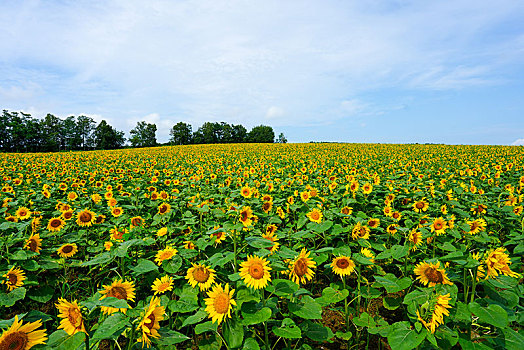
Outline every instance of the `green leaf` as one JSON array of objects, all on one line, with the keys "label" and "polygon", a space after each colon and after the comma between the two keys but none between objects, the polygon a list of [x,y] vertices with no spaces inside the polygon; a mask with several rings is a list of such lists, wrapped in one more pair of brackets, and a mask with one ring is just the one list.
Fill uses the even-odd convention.
[{"label": "green leaf", "polygon": [[504,348],[508,350],[521,350],[524,344],[524,336],[520,334],[512,329],[508,327],[503,329],[503,331],[505,338],[505,344]]},{"label": "green leaf", "polygon": [[244,336],[244,328],[241,322],[236,321],[236,319],[227,320],[223,326],[223,336],[225,340],[229,347],[233,349],[241,347],[243,342]]},{"label": "green leaf", "polygon": [[244,345],[242,349],[243,350],[260,350],[260,347],[256,340],[253,338],[248,338],[244,341]]},{"label": "green leaf", "polygon": [[46,285],[40,288],[34,288],[30,290],[27,296],[31,299],[38,302],[42,303],[46,303],[53,298],[54,290],[51,286]]},{"label": "green leaf", "polygon": [[227,263],[233,260],[234,258],[234,254],[233,252],[229,252],[225,254],[221,253],[217,253],[208,259],[209,263],[212,267],[218,266],[222,267]]},{"label": "green leaf", "polygon": [[357,318],[353,318],[353,322],[356,326],[372,328],[376,327],[376,323],[372,317],[366,312],[364,312]]},{"label": "green leaf", "polygon": [[335,335],[337,336],[335,337],[342,339],[346,341],[352,338],[352,333],[348,331],[348,332],[337,331]]},{"label": "green leaf", "polygon": [[208,316],[208,313],[204,311],[200,310],[195,313],[197,314],[192,315],[185,319],[181,327],[186,327],[184,326],[195,324],[202,321],[204,319]]},{"label": "green leaf", "polygon": [[388,293],[395,293],[400,291],[408,287],[412,284],[412,280],[408,277],[404,277],[400,279],[394,275],[389,273],[384,276],[374,276],[377,283],[381,285],[385,288]]},{"label": "green leaf", "polygon": [[22,287],[20,287],[15,289],[9,293],[0,293],[0,306],[12,307],[18,300],[22,300],[25,298],[26,292],[26,288]]},{"label": "green leaf", "polygon": [[272,285],[267,288],[268,291],[271,292],[280,297],[285,297],[290,298],[292,294],[296,292],[299,288],[299,286],[293,282],[289,280],[281,279],[276,279],[272,281]]},{"label": "green leaf", "polygon": [[411,329],[409,322],[404,321],[402,322],[398,322],[392,325],[392,329],[387,337],[388,342],[392,349],[399,350],[410,350],[416,348],[425,339],[427,331],[423,328],[421,333],[417,333],[415,329]]},{"label": "green leaf", "polygon": [[117,308],[122,309],[126,309],[130,308],[126,300],[113,297],[107,297],[97,302],[101,306],[103,306]]},{"label": "green leaf", "polygon": [[297,339],[302,337],[301,328],[297,327],[293,320],[289,318],[285,318],[282,322],[281,326],[279,327],[274,327],[272,330],[274,334],[280,337],[287,339]]},{"label": "green leaf", "polygon": [[[268,320],[272,315],[272,310],[268,307],[264,307],[260,310],[248,310],[253,312],[244,312],[244,310],[242,310],[243,322],[243,324],[247,326],[262,323]],[[243,304],[246,305],[248,304]]]},{"label": "green leaf", "polygon": [[151,261],[146,259],[139,259],[137,265],[131,268],[135,275],[140,275],[153,271],[158,271],[158,266],[154,265],[156,264]]},{"label": "green leaf", "polygon": [[85,339],[85,333],[79,332],[74,335],[70,336],[66,332],[62,330],[58,330],[50,335],[47,341],[47,349],[62,350],[74,350],[80,347],[84,343]]},{"label": "green leaf", "polygon": [[126,326],[130,325],[128,317],[122,313],[118,312],[118,313],[113,314],[103,321],[100,325],[96,330],[92,337],[93,340],[113,338],[111,337],[115,336],[119,336],[123,331]]},{"label": "green leaf", "polygon": [[145,242],[141,239],[131,239],[133,240],[126,241],[120,244],[113,252],[114,255],[118,257],[123,257],[127,256],[128,249],[133,246],[136,245],[143,245],[144,243]]},{"label": "green leaf", "polygon": [[505,327],[509,324],[507,312],[500,306],[495,304],[492,304],[487,307],[481,307],[477,302],[473,302],[468,305],[470,312],[479,317],[479,321],[501,328]]},{"label": "green leaf", "polygon": [[459,338],[458,342],[463,350],[492,350],[492,348],[481,343],[475,343],[469,340],[461,338]]},{"label": "green leaf", "polygon": [[245,240],[247,244],[255,248],[269,248],[273,247],[274,243],[267,239],[260,237],[246,237]]},{"label": "green leaf", "polygon": [[208,321],[203,323],[202,323],[195,326],[195,334],[201,334],[205,332],[216,332],[218,327],[218,323],[213,323],[212,321]]},{"label": "green leaf", "polygon": [[461,302],[458,301],[455,306],[455,312],[456,313],[452,314],[455,321],[470,323],[471,321],[471,313],[468,308],[468,307],[465,303]]},{"label": "green leaf", "polygon": [[323,325],[308,320],[308,321],[304,322],[300,325],[300,329],[301,327],[303,333],[309,338],[315,341],[322,342],[326,341],[334,337],[333,333],[329,327],[321,326]]},{"label": "green leaf", "polygon": [[312,298],[308,295],[304,295],[298,303],[290,302],[288,306],[290,312],[291,312],[297,316],[306,319],[321,319],[322,309],[320,305]]},{"label": "green leaf", "polygon": [[27,260],[28,258],[28,256],[25,250],[20,249],[10,256],[9,258],[13,260]]},{"label": "green leaf", "polygon": [[339,302],[343,300],[349,295],[349,291],[345,289],[344,289],[340,291],[335,289],[331,287],[326,287],[322,292],[322,296],[318,298],[314,299],[323,307],[328,305]]},{"label": "green leaf", "polygon": [[401,297],[395,298],[387,296],[383,298],[383,305],[386,309],[390,310],[394,310],[398,308],[400,305],[402,301]]},{"label": "green leaf", "polygon": [[190,339],[190,338],[183,334],[176,331],[163,328],[160,328],[159,330],[160,338],[155,342],[159,345],[163,346],[167,346],[177,344],[185,341]]},{"label": "green leaf", "polygon": [[162,263],[163,270],[167,272],[167,273],[174,274],[179,271],[179,270],[182,265],[182,258],[177,255],[168,261]]},{"label": "green leaf", "polygon": [[114,258],[111,254],[110,252],[103,252],[92,259],[88,261],[86,261],[80,264],[80,266],[85,266],[100,265],[105,264],[111,262]]},{"label": "green leaf", "polygon": [[399,259],[408,255],[409,251],[409,247],[407,246],[394,245],[391,249],[391,254],[394,259],[399,260]]}]

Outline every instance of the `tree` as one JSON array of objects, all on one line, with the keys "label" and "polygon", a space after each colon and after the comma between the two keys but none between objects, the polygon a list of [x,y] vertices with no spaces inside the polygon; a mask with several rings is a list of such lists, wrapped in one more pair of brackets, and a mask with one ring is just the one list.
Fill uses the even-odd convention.
[{"label": "tree", "polygon": [[47,114],[45,118],[40,123],[43,137],[42,140],[42,150],[48,152],[52,152],[60,150],[61,142],[62,120],[59,118],[51,114]]},{"label": "tree", "polygon": [[287,143],[287,139],[284,135],[283,133],[280,133],[276,142],[279,143]]},{"label": "tree", "polygon": [[169,142],[174,145],[186,145],[192,142],[192,126],[183,122],[179,122],[173,126],[170,132],[171,137]]},{"label": "tree", "polygon": [[95,129],[94,132],[95,147],[98,149],[111,149],[120,148],[124,145],[125,141],[124,132],[116,130],[104,120],[102,120]]},{"label": "tree", "polygon": [[96,123],[92,118],[82,115],[77,118],[77,134],[81,141],[80,147],[84,150],[94,147],[94,142],[93,133]]},{"label": "tree", "polygon": [[156,124],[151,124],[144,121],[140,121],[135,128],[130,131],[131,136],[129,140],[133,147],[153,147],[157,145],[156,138],[156,133],[157,129]]},{"label": "tree", "polygon": [[252,128],[247,137],[249,142],[258,143],[273,143],[274,141],[275,135],[272,127],[268,126],[260,125],[261,126],[256,126]]},{"label": "tree", "polygon": [[232,141],[234,143],[239,143],[246,142],[247,136],[247,129],[242,125],[232,125],[233,132]]},{"label": "tree", "polygon": [[219,123],[206,122],[194,133],[194,142],[198,144],[205,144],[218,143],[220,140],[221,136],[220,130],[221,128]]}]

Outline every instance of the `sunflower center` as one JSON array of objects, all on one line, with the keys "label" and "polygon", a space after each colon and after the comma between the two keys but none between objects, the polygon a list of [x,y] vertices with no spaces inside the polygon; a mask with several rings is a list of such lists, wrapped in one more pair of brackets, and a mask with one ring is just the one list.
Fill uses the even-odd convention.
[{"label": "sunflower center", "polygon": [[316,220],[320,219],[319,218],[319,213],[315,211],[311,213],[311,219]]},{"label": "sunflower center", "polygon": [[29,242],[29,250],[33,252],[36,252],[38,247],[37,243],[35,239],[30,239]]},{"label": "sunflower center", "polygon": [[214,308],[217,313],[222,314],[226,314],[229,309],[230,303],[230,299],[228,294],[224,292],[222,292],[215,297],[214,304]]},{"label": "sunflower center", "polygon": [[82,321],[81,314],[77,308],[69,308],[68,313],[68,319],[71,324],[76,327],[78,327],[81,325]]},{"label": "sunflower center", "polygon": [[341,269],[346,269],[349,265],[349,261],[347,259],[343,258],[336,260],[336,266]]},{"label": "sunflower center", "polygon": [[13,285],[17,285],[16,284],[18,280],[18,279],[17,275],[13,273],[9,273],[8,276],[9,284]]},{"label": "sunflower center", "polygon": [[437,283],[442,283],[443,281],[443,276],[441,272],[436,269],[432,267],[430,267],[426,269],[424,274],[430,282]]},{"label": "sunflower center", "polygon": [[264,275],[264,271],[263,266],[259,263],[253,263],[249,268],[249,273],[252,278],[257,279],[257,280],[262,278]]},{"label": "sunflower center", "polygon": [[300,277],[304,276],[307,272],[308,268],[307,262],[302,258],[301,258],[297,260],[294,267],[294,271],[297,276]]},{"label": "sunflower center", "polygon": [[439,230],[442,229],[442,223],[438,222],[434,224],[435,229]]},{"label": "sunflower center", "polygon": [[65,219],[70,219],[72,216],[72,212],[68,211],[66,213],[65,211],[63,215]]},{"label": "sunflower center", "polygon": [[159,213],[163,214],[164,213],[167,211],[167,207],[168,206],[162,205],[159,210]]},{"label": "sunflower center", "polygon": [[470,226],[470,230],[472,231],[478,228],[479,226],[479,225],[475,220]]},{"label": "sunflower center", "polygon": [[26,333],[19,331],[8,334],[0,344],[0,350],[21,350],[25,349],[29,341]]},{"label": "sunflower center", "polygon": [[241,218],[242,221],[246,221],[248,218],[247,212],[246,211],[242,211],[240,214]]},{"label": "sunflower center", "polygon": [[170,284],[168,283],[163,283],[158,286],[158,290],[159,292],[163,292],[167,290],[169,288]]},{"label": "sunflower center", "polygon": [[424,207],[424,203],[422,202],[417,202],[416,204],[416,208],[418,209],[422,209]]},{"label": "sunflower center", "polygon": [[342,211],[343,214],[348,215],[349,213],[349,209],[347,208],[343,208]]},{"label": "sunflower center", "polygon": [[193,272],[193,277],[197,282],[202,283],[204,283],[209,279],[209,275],[208,270],[202,267],[197,267]]},{"label": "sunflower center", "polygon": [[367,231],[366,232],[365,228],[361,227],[363,228],[360,228],[358,233],[360,237],[364,237],[366,235]]},{"label": "sunflower center", "polygon": [[114,297],[119,299],[123,299],[127,300],[127,294],[126,290],[122,287],[118,286],[114,286],[116,287],[112,287],[108,294],[109,297]]},{"label": "sunflower center", "polygon": [[92,217],[90,213],[88,212],[82,212],[81,214],[80,212],[79,219],[80,221],[86,223],[91,221],[92,219]]},{"label": "sunflower center", "polygon": [[56,219],[54,220],[52,220],[50,224],[53,228],[56,228],[60,226],[61,225],[61,221]]},{"label": "sunflower center", "polygon": [[162,253],[160,257],[161,260],[165,260],[169,259],[173,257],[173,255],[171,251],[166,251],[162,252]]},{"label": "sunflower center", "polygon": [[71,245],[67,245],[62,248],[62,252],[67,254],[73,251],[73,246]]},{"label": "sunflower center", "polygon": [[145,326],[151,331],[153,329],[155,321],[155,316],[152,312],[147,318],[147,319],[144,323]]}]

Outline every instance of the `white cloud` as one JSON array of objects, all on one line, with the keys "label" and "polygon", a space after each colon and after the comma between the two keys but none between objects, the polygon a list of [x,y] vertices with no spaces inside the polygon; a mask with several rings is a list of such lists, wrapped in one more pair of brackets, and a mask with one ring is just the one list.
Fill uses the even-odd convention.
[{"label": "white cloud", "polygon": [[513,146],[524,146],[524,138],[520,138],[522,139],[518,139],[511,144]]},{"label": "white cloud", "polygon": [[196,128],[206,121],[224,121],[252,126],[265,117],[276,125],[306,125],[350,116],[374,114],[359,96],[379,87],[443,90],[490,84],[498,78],[498,70],[507,63],[523,61],[524,51],[514,49],[523,39],[509,36],[490,41],[481,41],[487,31],[524,12],[523,2],[503,0],[496,3],[465,0],[442,2],[347,2],[285,1],[272,0],[261,2],[199,0],[177,1],[100,0],[73,2],[1,2],[0,19],[5,30],[0,31],[0,104],[43,110],[59,115],[72,112],[85,111],[112,121],[117,129],[128,131],[140,120],[148,119],[156,123],[160,134],[177,121],[188,121]]}]

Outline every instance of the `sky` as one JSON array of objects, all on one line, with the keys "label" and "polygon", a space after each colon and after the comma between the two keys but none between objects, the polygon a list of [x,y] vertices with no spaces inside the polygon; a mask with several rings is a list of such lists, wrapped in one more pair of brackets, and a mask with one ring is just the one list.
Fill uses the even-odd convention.
[{"label": "sky", "polygon": [[524,0],[479,1],[475,0],[428,1],[348,0],[299,1],[291,0],[168,0],[77,0],[1,0],[0,8],[0,108],[28,113],[41,119],[48,113],[64,118],[70,115],[88,115],[98,122],[104,119],[117,129],[127,133],[140,121],[156,123],[158,142],[168,142],[170,128],[179,121],[190,123],[194,131],[205,122],[225,122],[244,125],[249,129],[260,124],[273,126],[276,134],[284,133],[289,142],[329,141],[381,143],[427,143],[524,145]]}]

